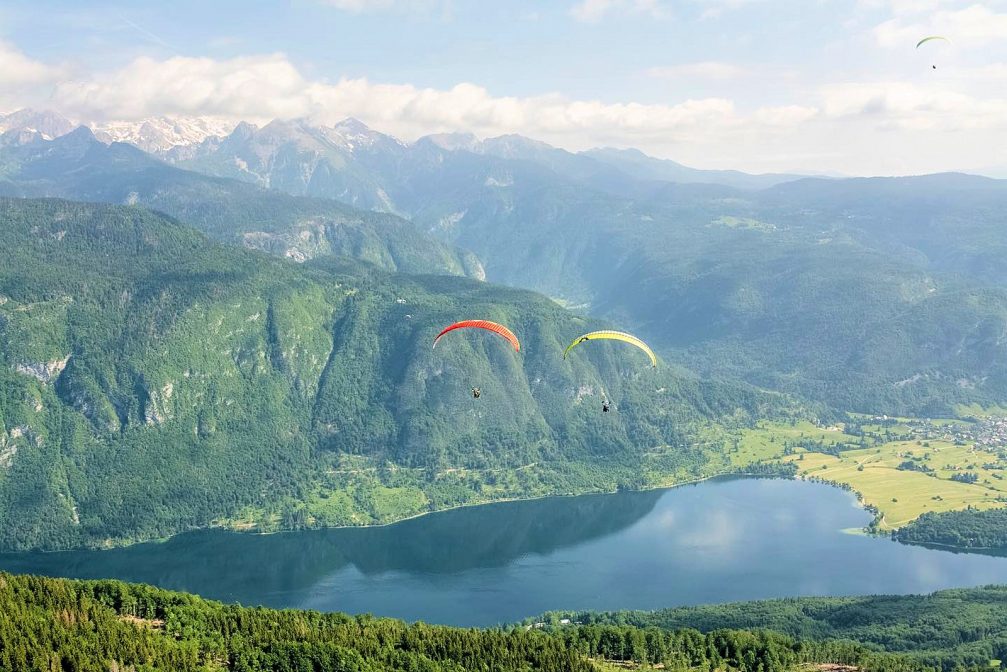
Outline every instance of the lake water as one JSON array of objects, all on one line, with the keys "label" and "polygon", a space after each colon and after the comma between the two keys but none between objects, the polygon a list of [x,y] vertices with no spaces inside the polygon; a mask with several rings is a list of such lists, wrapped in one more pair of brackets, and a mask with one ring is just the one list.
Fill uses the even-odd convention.
[{"label": "lake water", "polygon": [[849,493],[825,485],[788,480],[744,479],[714,481],[668,490],[513,502],[454,510],[383,527],[249,535],[216,530],[181,535],[168,541],[106,551],[0,555],[0,570],[82,578],[114,578],[192,592],[210,598],[245,604],[373,614],[456,625],[486,625],[512,621],[553,609],[653,609],[671,606],[789,596],[927,592],[949,587],[1007,582],[1007,558],[955,553],[909,546],[843,531],[864,526],[871,520]]}]

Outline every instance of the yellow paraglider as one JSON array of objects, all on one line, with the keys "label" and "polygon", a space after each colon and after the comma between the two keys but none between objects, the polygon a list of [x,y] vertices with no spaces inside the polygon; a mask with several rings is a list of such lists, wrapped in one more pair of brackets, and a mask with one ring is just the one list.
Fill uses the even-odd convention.
[{"label": "yellow paraglider", "polygon": [[625,342],[633,345],[643,350],[649,357],[653,367],[657,367],[657,358],[655,354],[645,342],[638,338],[630,334],[617,331],[604,330],[587,333],[574,340],[566,349],[563,356],[565,360],[571,350],[578,345],[589,340],[615,340]]}]

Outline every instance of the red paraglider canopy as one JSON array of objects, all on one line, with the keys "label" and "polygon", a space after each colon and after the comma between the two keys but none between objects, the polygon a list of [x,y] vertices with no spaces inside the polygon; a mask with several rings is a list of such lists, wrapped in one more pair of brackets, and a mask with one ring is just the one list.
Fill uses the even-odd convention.
[{"label": "red paraglider canopy", "polygon": [[436,337],[433,342],[433,347],[435,347],[442,336],[453,330],[464,328],[476,328],[488,330],[499,335],[507,340],[511,344],[515,351],[520,351],[520,344],[516,336],[507,328],[497,323],[485,320],[464,320],[455,323],[443,329]]}]

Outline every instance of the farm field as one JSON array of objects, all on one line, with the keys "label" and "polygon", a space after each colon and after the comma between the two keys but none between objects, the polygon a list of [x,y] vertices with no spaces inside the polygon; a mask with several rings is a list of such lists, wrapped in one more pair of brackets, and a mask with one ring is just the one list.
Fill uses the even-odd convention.
[{"label": "farm field", "polygon": [[906,525],[924,513],[959,510],[969,508],[988,509],[1007,505],[1007,459],[1003,451],[961,438],[977,435],[974,423],[953,419],[926,421],[901,418],[875,424],[868,420],[857,426],[819,427],[809,422],[793,424],[764,423],[735,435],[727,453],[730,464],[737,468],[762,461],[782,460],[796,464],[798,478],[811,478],[846,486],[859,494],[864,504],[874,508],[879,515],[875,525],[879,531],[890,531]]}]

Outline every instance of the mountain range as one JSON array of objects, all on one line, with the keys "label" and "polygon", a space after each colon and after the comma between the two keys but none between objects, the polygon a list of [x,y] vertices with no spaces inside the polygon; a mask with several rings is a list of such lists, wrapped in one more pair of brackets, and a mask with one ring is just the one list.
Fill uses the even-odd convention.
[{"label": "mountain range", "polygon": [[389,270],[458,274],[482,278],[483,271],[477,259],[425,234],[413,224],[395,216],[356,210],[329,199],[296,198],[277,191],[268,191],[234,180],[213,178],[171,166],[125,143],[102,144],[87,127],[80,127],[51,141],[38,136],[0,146],[0,195],[71,198],[77,200],[142,205],[172,215],[225,242],[237,243],[301,261],[320,254],[345,254]]},{"label": "mountain range", "polygon": [[793,393],[843,410],[934,415],[951,413],[958,404],[999,404],[1007,398],[1004,225],[1007,182],[957,174],[896,178],[829,179],[747,175],[730,171],[698,171],[629,150],[597,150],[575,154],[515,135],[483,140],[464,134],[440,134],[406,144],[351,119],[329,128],[296,120],[237,125],[227,136],[210,135],[153,155],[123,143],[106,144],[84,128],[56,138],[8,129],[0,155],[0,193],[142,204],[168,213],[219,238],[299,259],[333,253],[354,256],[390,270],[460,274],[538,291],[576,309],[640,332],[670,359],[699,372]]}]

